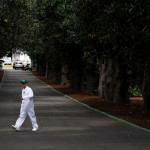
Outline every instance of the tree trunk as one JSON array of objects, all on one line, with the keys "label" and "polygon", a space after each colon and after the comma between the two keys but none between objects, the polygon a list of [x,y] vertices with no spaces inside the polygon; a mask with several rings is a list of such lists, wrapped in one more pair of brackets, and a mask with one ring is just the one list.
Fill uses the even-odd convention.
[{"label": "tree trunk", "polygon": [[111,101],[118,103],[124,104],[129,103],[128,92],[127,76],[127,72],[126,67],[122,62],[120,59],[116,59],[108,58],[110,59],[105,59],[104,63],[100,65],[100,77],[99,82],[98,93],[101,98],[105,98]]},{"label": "tree trunk", "polygon": [[40,71],[39,70],[39,63],[37,63],[36,66],[36,72]]},{"label": "tree trunk", "polygon": [[45,77],[48,78],[49,76],[49,65],[47,60],[46,63],[46,70]]},{"label": "tree trunk", "polygon": [[144,100],[143,103],[143,109],[146,110],[150,110],[150,60],[149,62],[145,64],[144,73],[143,84],[142,88],[143,100]]},{"label": "tree trunk", "polygon": [[67,64],[66,64],[62,66],[61,73],[61,85],[65,85],[69,86],[69,81],[68,76],[69,68]]},{"label": "tree trunk", "polygon": [[84,69],[83,72],[82,80],[81,85],[81,91],[82,91],[89,94],[93,95],[97,95],[97,90],[99,79],[99,74],[97,73],[94,72],[96,71]]},{"label": "tree trunk", "polygon": [[39,71],[41,74],[41,75],[45,76],[46,70],[46,68],[45,63],[41,64],[43,63],[39,64]]}]

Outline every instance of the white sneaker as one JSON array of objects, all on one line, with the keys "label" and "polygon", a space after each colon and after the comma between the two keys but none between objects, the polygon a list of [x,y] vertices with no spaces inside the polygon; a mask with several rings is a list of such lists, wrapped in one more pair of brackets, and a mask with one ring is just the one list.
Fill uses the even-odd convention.
[{"label": "white sneaker", "polygon": [[38,131],[40,129],[38,128],[33,128],[32,131]]},{"label": "white sneaker", "polygon": [[15,125],[12,125],[12,127],[15,131],[19,131],[20,130],[16,128]]}]

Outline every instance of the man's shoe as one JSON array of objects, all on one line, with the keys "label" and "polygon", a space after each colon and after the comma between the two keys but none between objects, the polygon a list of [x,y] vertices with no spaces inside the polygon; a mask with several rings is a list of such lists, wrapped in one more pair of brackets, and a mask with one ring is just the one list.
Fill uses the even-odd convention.
[{"label": "man's shoe", "polygon": [[19,131],[20,130],[16,128],[15,125],[12,125],[12,127],[15,131]]},{"label": "man's shoe", "polygon": [[38,131],[40,129],[38,128],[33,128],[32,131]]}]

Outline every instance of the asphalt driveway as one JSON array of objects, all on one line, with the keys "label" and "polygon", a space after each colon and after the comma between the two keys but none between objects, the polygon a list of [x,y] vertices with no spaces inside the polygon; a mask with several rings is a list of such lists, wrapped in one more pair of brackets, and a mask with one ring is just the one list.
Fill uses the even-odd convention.
[{"label": "asphalt driveway", "polygon": [[[121,123],[101,114],[87,108],[65,97],[59,93],[49,87],[30,73],[29,71],[13,70],[5,70],[5,73],[2,85],[0,89],[0,150],[150,150],[150,133],[145,132],[129,125]],[[32,127],[29,119],[27,118],[24,123],[20,132],[16,132],[12,130],[11,125],[15,123],[15,122],[18,117],[20,109],[21,86],[20,81],[23,79],[27,79],[29,82],[29,86],[33,89],[35,97],[34,96],[35,110],[37,119],[40,129],[38,132],[31,132]]]}]

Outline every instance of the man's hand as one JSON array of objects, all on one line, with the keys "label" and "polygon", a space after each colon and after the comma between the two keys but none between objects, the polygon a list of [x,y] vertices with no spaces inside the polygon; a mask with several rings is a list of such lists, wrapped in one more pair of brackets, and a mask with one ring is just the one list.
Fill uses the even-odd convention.
[{"label": "man's hand", "polygon": [[21,100],[25,100],[22,98],[21,96]]}]

